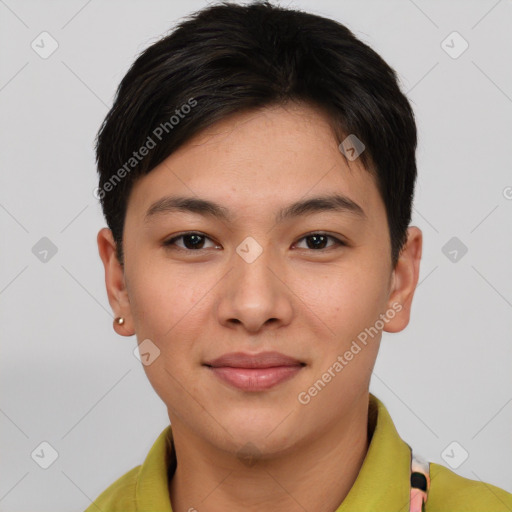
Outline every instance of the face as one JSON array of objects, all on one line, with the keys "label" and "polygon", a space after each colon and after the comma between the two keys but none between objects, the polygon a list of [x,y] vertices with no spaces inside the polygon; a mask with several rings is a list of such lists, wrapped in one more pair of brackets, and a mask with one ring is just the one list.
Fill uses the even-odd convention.
[{"label": "face", "polygon": [[[237,453],[249,442],[265,455],[295,449],[327,431],[349,423],[357,404],[365,400],[383,329],[392,332],[403,329],[407,322],[421,254],[421,231],[411,227],[408,245],[396,268],[392,269],[386,210],[373,179],[357,160],[344,159],[326,119],[309,107],[299,105],[269,108],[226,118],[199,134],[135,184],[127,208],[124,236],[125,274],[115,258],[109,229],[103,229],[97,237],[105,267],[107,288],[113,310],[125,319],[125,325],[115,327],[121,335],[136,335],[139,344],[145,340],[149,361],[158,354],[144,369],[153,387],[167,406],[172,426],[228,452]],[[273,351],[292,358],[286,364],[274,358],[274,369],[232,369],[222,363],[215,369],[206,365],[221,356],[235,352],[250,355]],[[159,201],[169,195],[217,203],[219,212],[196,202],[191,209]],[[340,195],[340,201],[310,201]],[[301,208],[289,208],[296,203],[307,203]]]}]

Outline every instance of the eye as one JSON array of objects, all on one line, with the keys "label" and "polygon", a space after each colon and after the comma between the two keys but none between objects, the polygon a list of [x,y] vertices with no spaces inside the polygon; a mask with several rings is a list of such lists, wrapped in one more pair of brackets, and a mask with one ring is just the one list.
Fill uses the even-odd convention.
[{"label": "eye", "polygon": [[326,249],[325,245],[328,238],[335,241],[334,246],[344,246],[348,245],[336,237],[319,232],[310,234],[300,239],[301,240],[311,241],[311,243],[306,242],[307,246],[306,249],[311,249],[316,251]]},{"label": "eye", "polygon": [[[205,249],[205,240],[209,240],[213,242],[210,238],[203,234],[198,232],[187,232],[167,240],[163,244],[165,247],[174,248],[187,251],[197,251]],[[306,239],[306,249],[310,249],[316,252],[326,249],[326,244],[327,240],[330,239],[334,241],[334,243],[327,247],[328,248],[335,246],[344,246],[348,245],[336,237],[319,232],[307,235],[298,240],[301,241]],[[183,245],[179,245],[175,243],[179,240],[183,240]],[[214,243],[213,243],[212,247],[220,247]]]},{"label": "eye", "polygon": [[[192,251],[205,249],[204,244],[204,240],[211,240],[210,238],[201,233],[195,232],[188,232],[174,237],[164,242],[163,245],[166,247],[170,247],[174,246],[179,249]],[[176,245],[176,241],[183,238],[184,246]],[[219,247],[214,244],[213,247]]]}]

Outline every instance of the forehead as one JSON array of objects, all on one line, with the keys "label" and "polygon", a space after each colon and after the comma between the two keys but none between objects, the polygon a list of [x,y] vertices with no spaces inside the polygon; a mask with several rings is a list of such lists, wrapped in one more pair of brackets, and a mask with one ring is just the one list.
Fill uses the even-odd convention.
[{"label": "forehead", "polygon": [[194,196],[227,205],[231,213],[253,215],[265,209],[280,211],[289,204],[312,197],[341,194],[359,204],[369,217],[382,214],[384,208],[373,177],[363,168],[359,159],[348,161],[342,153],[327,118],[313,107],[290,105],[276,106],[229,116],[200,132],[149,173],[135,182],[127,212],[135,211],[138,217],[144,216],[156,201],[167,195]]}]

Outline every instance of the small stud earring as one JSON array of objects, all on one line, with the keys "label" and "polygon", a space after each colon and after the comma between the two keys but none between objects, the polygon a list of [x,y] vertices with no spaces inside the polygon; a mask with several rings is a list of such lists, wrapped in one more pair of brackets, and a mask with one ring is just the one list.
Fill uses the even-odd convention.
[{"label": "small stud earring", "polygon": [[125,321],[123,317],[116,317],[114,321],[119,325],[123,325]]}]

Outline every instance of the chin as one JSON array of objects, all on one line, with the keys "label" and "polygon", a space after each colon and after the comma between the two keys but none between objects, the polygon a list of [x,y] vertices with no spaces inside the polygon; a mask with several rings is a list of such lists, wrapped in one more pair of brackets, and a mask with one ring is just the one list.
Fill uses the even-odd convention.
[{"label": "chin", "polygon": [[245,415],[232,418],[224,424],[227,431],[219,427],[222,436],[226,444],[223,448],[231,452],[238,453],[243,457],[246,452],[255,457],[258,455],[270,457],[279,453],[285,451],[293,445],[297,430],[290,429],[290,426],[285,424],[283,421],[287,414],[279,414],[278,418],[274,412],[267,410],[265,413],[259,414],[256,420],[254,415],[252,420]]}]

